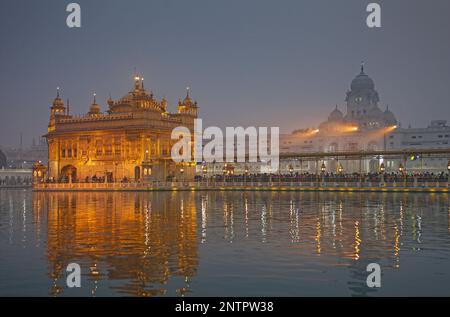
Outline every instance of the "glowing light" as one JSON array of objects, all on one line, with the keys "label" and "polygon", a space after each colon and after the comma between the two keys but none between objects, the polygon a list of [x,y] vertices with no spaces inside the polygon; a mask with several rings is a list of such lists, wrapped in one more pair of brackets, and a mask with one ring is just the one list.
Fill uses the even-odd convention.
[{"label": "glowing light", "polygon": [[340,129],[341,132],[347,133],[351,132],[355,132],[359,130],[359,127],[357,126],[342,126]]}]

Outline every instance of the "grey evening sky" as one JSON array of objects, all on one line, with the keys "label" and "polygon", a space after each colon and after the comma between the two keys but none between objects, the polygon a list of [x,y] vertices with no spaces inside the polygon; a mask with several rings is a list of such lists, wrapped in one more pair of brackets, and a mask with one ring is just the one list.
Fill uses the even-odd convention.
[{"label": "grey evening sky", "polygon": [[117,99],[131,89],[134,67],[145,77],[145,85],[159,97],[166,96],[173,111],[188,84],[192,89],[192,96],[198,100],[204,125],[233,126],[280,126],[283,133],[298,128],[317,126],[337,104],[344,110],[344,96],[353,77],[358,73],[360,60],[366,61],[366,72],[374,79],[381,98],[381,106],[388,104],[403,125],[426,126],[431,119],[450,119],[450,0],[418,1],[408,0],[382,1],[382,29],[369,29],[365,24],[367,4],[373,1],[353,0],[338,1],[262,0],[151,0],[112,0],[78,1],[82,9],[82,29],[69,29],[65,23],[66,17],[65,6],[72,1],[54,0],[27,1],[19,0],[1,0],[0,5],[0,145],[17,145],[22,131],[26,143],[45,133],[49,114],[49,106],[55,95],[56,87],[60,85],[63,98],[70,98],[72,113],[86,113],[95,91],[104,111],[109,93]]}]

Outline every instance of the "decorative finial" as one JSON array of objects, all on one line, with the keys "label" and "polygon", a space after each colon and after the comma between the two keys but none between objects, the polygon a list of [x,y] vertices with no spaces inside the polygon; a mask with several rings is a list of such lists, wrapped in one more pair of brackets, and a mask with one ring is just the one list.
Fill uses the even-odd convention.
[{"label": "decorative finial", "polygon": [[389,111],[389,105],[387,103],[386,107],[386,111]]},{"label": "decorative finial", "polygon": [[188,85],[186,88],[187,95],[186,93],[186,98],[190,98],[190,88]]},{"label": "decorative finial", "polygon": [[60,95],[60,88],[58,85],[57,90],[57,96],[59,99]]},{"label": "decorative finial", "polygon": [[96,92],[94,92],[93,95],[93,104],[96,104]]},{"label": "decorative finial", "polygon": [[364,73],[364,69],[365,63],[364,61],[361,61],[361,73]]},{"label": "decorative finial", "polygon": [[67,115],[71,114],[70,113],[70,106],[69,99],[67,99]]},{"label": "decorative finial", "polygon": [[141,85],[141,79],[139,75],[135,72],[134,78],[135,90],[139,90]]},{"label": "decorative finial", "polygon": [[335,109],[338,110],[338,105],[336,103]]},{"label": "decorative finial", "polygon": [[142,76],[141,81],[141,89],[144,90],[144,79]]}]

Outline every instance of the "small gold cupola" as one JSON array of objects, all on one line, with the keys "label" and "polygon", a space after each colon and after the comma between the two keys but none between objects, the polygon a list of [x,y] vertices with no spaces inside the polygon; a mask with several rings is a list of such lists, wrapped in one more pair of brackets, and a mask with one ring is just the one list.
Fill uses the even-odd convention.
[{"label": "small gold cupola", "polygon": [[188,114],[193,116],[197,116],[198,109],[197,102],[192,100],[190,96],[190,87],[186,87],[186,96],[183,101],[180,100],[178,104],[178,113],[183,114]]},{"label": "small gold cupola", "polygon": [[88,113],[89,116],[93,117],[101,115],[101,107],[96,102],[96,93],[94,93],[93,96],[93,102],[90,107],[90,109]]},{"label": "small gold cupola", "polygon": [[66,108],[63,101],[60,96],[60,89],[61,88],[57,87],[57,94],[54,100],[53,101],[51,108],[51,115],[65,115],[66,113]]}]

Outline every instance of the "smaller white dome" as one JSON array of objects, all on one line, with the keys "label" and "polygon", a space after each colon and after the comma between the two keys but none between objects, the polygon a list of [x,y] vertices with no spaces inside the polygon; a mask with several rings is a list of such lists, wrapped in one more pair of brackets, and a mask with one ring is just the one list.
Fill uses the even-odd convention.
[{"label": "smaller white dome", "polygon": [[388,105],[387,107],[383,114],[384,115],[384,119],[386,123],[386,125],[390,126],[391,125],[397,125],[397,121],[395,115],[390,111]]},{"label": "smaller white dome", "polygon": [[336,107],[331,113],[328,118],[328,121],[343,121],[344,117],[342,112],[337,108],[337,104]]}]

